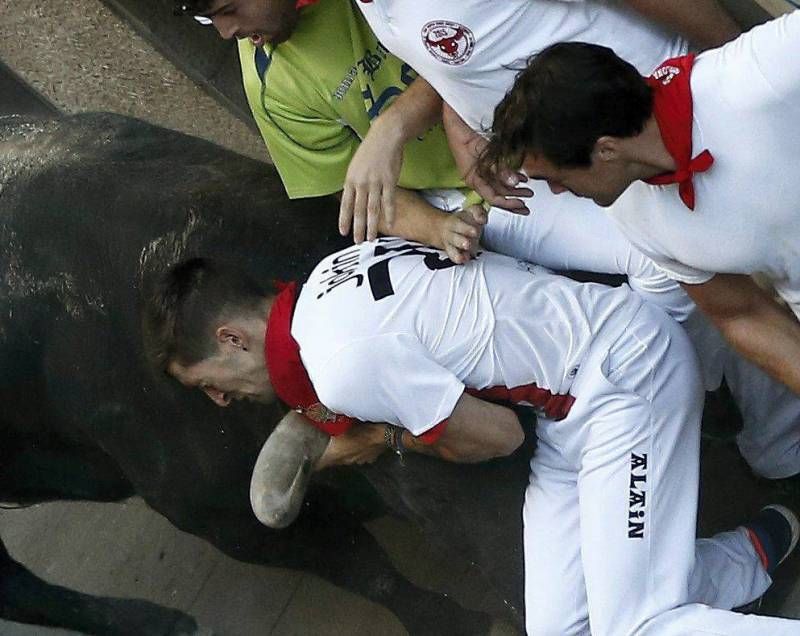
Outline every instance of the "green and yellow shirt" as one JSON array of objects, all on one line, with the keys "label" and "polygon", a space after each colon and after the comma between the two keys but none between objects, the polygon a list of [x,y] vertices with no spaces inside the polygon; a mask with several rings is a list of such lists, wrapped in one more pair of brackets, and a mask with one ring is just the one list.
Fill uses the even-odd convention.
[{"label": "green and yellow shirt", "polygon": [[[348,0],[322,0],[302,9],[296,30],[286,42],[257,49],[248,38],[238,42],[245,91],[251,110],[290,198],[321,196],[340,191],[351,159],[373,121],[417,76],[409,66],[390,54],[375,37],[358,9]],[[420,138],[414,139],[406,145],[399,185],[407,189],[450,188],[464,187],[451,155],[442,126],[438,124]]]}]

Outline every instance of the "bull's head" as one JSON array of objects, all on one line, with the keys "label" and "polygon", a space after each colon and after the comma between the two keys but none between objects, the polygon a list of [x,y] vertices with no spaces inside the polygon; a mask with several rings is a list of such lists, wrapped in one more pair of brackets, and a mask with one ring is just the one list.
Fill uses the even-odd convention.
[{"label": "bull's head", "polygon": [[458,28],[452,36],[442,38],[434,41],[430,36],[426,38],[430,46],[438,48],[443,53],[449,57],[454,57],[458,52],[458,43],[464,36],[464,32],[462,28]]}]

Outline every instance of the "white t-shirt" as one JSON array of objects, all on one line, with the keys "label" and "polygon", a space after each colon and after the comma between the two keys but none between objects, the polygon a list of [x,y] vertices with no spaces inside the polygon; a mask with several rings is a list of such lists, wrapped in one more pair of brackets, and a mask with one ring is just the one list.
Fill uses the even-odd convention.
[{"label": "white t-shirt", "polygon": [[607,210],[628,238],[675,279],[691,284],[705,283],[716,273],[765,274],[774,282],[777,290],[800,316],[800,144],[800,15],[798,11],[756,28],[723,47],[698,55],[690,81],[694,103],[693,156],[707,148],[715,158],[709,171],[693,175],[696,198],[695,211],[690,210],[680,201],[676,185],[653,186],[637,181]]},{"label": "white t-shirt", "polygon": [[401,239],[384,238],[339,252],[321,261],[305,284],[297,303],[291,330],[300,347],[301,357],[321,401],[332,410],[362,420],[398,424],[419,435],[450,416],[464,389],[510,388],[534,386],[556,395],[567,395],[589,346],[600,335],[611,344],[620,335],[642,302],[625,286],[614,289],[600,285],[576,283],[523,261],[485,251],[464,267],[454,265],[443,252]]},{"label": "white t-shirt", "polygon": [[391,52],[408,63],[434,87],[445,100],[475,130],[488,129],[492,123],[494,108],[512,86],[517,72],[523,68],[528,57],[546,47],[560,41],[586,41],[608,46],[634,65],[644,74],[648,74],[665,59],[685,53],[689,46],[683,38],[668,33],[615,0],[378,0],[370,2],[357,0],[358,5],[378,38]]}]

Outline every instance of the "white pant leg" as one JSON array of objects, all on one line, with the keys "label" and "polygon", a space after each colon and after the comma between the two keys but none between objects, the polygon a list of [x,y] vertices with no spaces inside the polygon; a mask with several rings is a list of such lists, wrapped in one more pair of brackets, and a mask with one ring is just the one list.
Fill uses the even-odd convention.
[{"label": "white pant leg", "polygon": [[[531,462],[531,475],[523,509],[526,628],[527,633],[534,635],[576,636],[589,634],[588,607],[580,550],[580,527],[578,501],[577,473],[564,465],[564,460],[557,450],[540,441],[535,455]],[[745,605],[760,597],[772,584],[744,530],[738,529],[707,539],[698,539],[695,544],[695,561],[688,588],[688,600],[693,603],[702,603],[720,609],[729,609]]]},{"label": "white pant leg", "polygon": [[580,554],[578,492],[575,471],[564,465],[564,459],[557,450],[540,441],[531,464],[531,474],[523,509],[526,632],[533,635],[577,636],[589,633],[586,594]]},{"label": "white pant leg", "polygon": [[[591,631],[594,636],[636,634],[778,634],[795,633],[800,623],[776,619],[757,619],[690,603],[689,590],[696,566],[694,537],[698,480],[699,421],[702,398],[696,360],[688,340],[678,327],[653,309],[645,308],[608,354],[592,350],[573,387],[577,400],[569,417],[561,422],[540,421],[540,437],[573,464],[578,477],[581,549]],[[738,576],[736,567],[718,567],[720,576]],[[734,582],[721,582],[719,589],[733,589]],[[724,563],[726,556],[722,550],[714,560]],[[528,624],[536,624],[536,616],[529,617]],[[713,552],[713,542],[705,548]]]},{"label": "white pant leg", "polygon": [[784,385],[773,379],[760,369],[733,351],[729,351],[724,369],[724,374],[732,394],[742,414],[743,427],[737,439],[740,452],[755,473],[770,479],[784,478],[800,473],[800,397]]},{"label": "white pant leg", "polygon": [[773,582],[763,566],[744,528],[738,528],[732,531],[721,533],[707,539],[698,539],[695,544],[695,562],[689,584],[688,600],[693,603],[700,603],[720,609],[731,609],[743,606],[761,597]]}]

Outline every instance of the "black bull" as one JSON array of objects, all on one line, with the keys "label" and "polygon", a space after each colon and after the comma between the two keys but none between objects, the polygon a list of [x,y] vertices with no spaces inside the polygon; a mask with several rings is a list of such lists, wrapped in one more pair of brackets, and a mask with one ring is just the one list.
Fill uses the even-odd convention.
[{"label": "black bull", "polygon": [[[143,359],[138,320],[142,291],[155,274],[178,260],[195,255],[213,256],[239,264],[262,280],[303,278],[320,258],[345,244],[335,235],[336,203],[331,199],[288,201],[274,170],[203,141],[126,118],[109,115],[84,115],[48,122],[6,119],[0,130],[0,501],[23,503],[59,498],[113,501],[136,494],[177,527],[205,539],[236,559],[309,571],[392,609],[411,633],[486,633],[490,617],[461,608],[444,596],[420,590],[397,573],[362,523],[367,513],[342,501],[340,484],[353,476],[342,470],[319,474],[299,519],[285,531],[269,530],[258,523],[251,512],[248,495],[250,472],[261,447],[280,416],[279,409],[240,404],[220,410],[198,391],[188,391],[152,373]],[[467,468],[417,456],[404,461],[387,454],[374,465],[360,469],[390,509],[412,519],[440,546],[473,562],[519,618],[522,592],[521,509],[530,445],[510,459]],[[89,597],[44,583],[12,559],[0,544],[0,618],[57,625],[94,633],[161,633],[172,629],[192,631],[192,619],[147,603]]]}]

